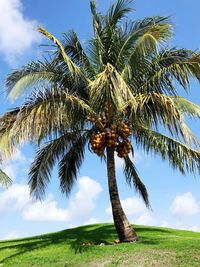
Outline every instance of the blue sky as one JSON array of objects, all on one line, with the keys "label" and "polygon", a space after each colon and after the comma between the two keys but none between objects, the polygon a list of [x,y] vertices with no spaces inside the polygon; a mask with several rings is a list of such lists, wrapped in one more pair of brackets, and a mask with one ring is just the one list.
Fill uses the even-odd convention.
[{"label": "blue sky", "polygon": [[[0,189],[0,239],[32,235],[69,228],[78,225],[112,220],[110,210],[105,165],[95,156],[88,152],[80,172],[78,181],[69,199],[61,195],[58,189],[58,184],[55,167],[52,177],[52,182],[48,189],[45,200],[41,203],[32,201],[29,196],[28,188],[26,184],[28,168],[34,156],[34,149],[28,143],[19,148],[11,160],[4,162],[2,167],[14,180],[13,186],[8,190]],[[92,31],[89,7],[89,0],[58,0],[42,0],[0,0],[0,83],[1,89],[0,110],[1,114],[10,108],[20,103],[22,99],[14,103],[10,103],[3,94],[3,81],[9,72],[33,59],[41,58],[42,50],[38,45],[47,42],[35,31],[38,25],[43,26],[56,36],[61,38],[61,33],[73,28],[78,34],[83,44],[90,38]],[[140,175],[148,189],[153,211],[148,211],[137,194],[126,185],[121,168],[121,161],[117,158],[117,173],[122,203],[130,221],[133,223],[174,227],[200,231],[200,179],[191,175],[184,177],[170,168],[168,163],[157,157],[145,155],[142,151],[136,149],[136,155],[134,160]],[[200,39],[199,16],[200,2],[196,0],[191,1],[187,0],[161,1],[155,0],[136,0],[133,7],[137,10],[129,16],[135,19],[153,15],[171,15],[171,20],[174,26],[174,36],[170,42],[171,46],[183,47],[194,49],[200,49]],[[200,85],[192,80],[189,98],[200,105]],[[100,11],[105,11],[112,1],[98,0],[97,5]],[[200,123],[196,122],[188,122],[200,140]],[[184,96],[184,92],[180,91]]]}]

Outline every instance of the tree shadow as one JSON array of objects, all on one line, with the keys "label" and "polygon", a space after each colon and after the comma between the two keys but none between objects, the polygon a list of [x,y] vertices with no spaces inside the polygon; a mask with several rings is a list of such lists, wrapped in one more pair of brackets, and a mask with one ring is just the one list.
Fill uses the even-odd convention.
[{"label": "tree shadow", "polygon": [[[0,262],[0,263],[4,263],[13,258],[26,253],[32,251],[47,247],[52,245],[61,244],[65,244],[69,246],[75,253],[83,253],[88,251],[93,247],[101,244],[106,245],[115,245],[114,241],[117,237],[115,229],[113,224],[105,224],[97,225],[93,225],[83,226],[71,229],[64,230],[59,232],[32,237],[7,241],[0,241],[0,252],[7,249],[13,249],[13,254],[4,257]],[[168,232],[167,230],[163,229],[152,228],[144,227],[136,227],[136,232],[140,233],[145,232]],[[144,236],[138,243],[153,245],[158,243],[158,241]]]},{"label": "tree shadow", "polygon": [[82,253],[90,249],[92,246],[100,244],[102,242],[109,245],[109,239],[115,237],[116,239],[116,234],[113,225],[106,224],[102,226],[95,225],[78,227],[73,229],[64,230],[56,233],[49,234],[27,238],[19,239],[9,241],[0,241],[0,252],[7,249],[13,249],[13,253],[9,256],[5,256],[0,262],[0,263],[4,263],[10,259],[26,253],[32,251],[47,247],[53,245],[60,244],[64,244],[69,245],[72,250],[76,253]]}]

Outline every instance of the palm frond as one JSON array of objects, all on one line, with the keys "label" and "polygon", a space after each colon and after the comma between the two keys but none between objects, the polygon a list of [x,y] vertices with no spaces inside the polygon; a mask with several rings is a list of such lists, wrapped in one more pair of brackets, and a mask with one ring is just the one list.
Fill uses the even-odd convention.
[{"label": "palm frond", "polygon": [[196,118],[200,118],[200,106],[182,97],[176,96],[175,97],[171,97],[171,98],[174,103],[174,104],[181,113],[185,114],[191,118],[195,119]]},{"label": "palm frond", "polygon": [[63,90],[55,89],[40,91],[37,93],[33,93],[33,94],[22,107],[15,123],[12,130],[12,134],[15,135],[15,132],[19,133],[19,139],[23,140],[39,138],[42,135],[51,135],[51,133],[61,132],[68,128],[68,129],[78,127],[82,123],[84,123],[87,114],[92,114],[93,112],[86,102],[82,100],[76,96],[67,92]]},{"label": "palm frond", "polygon": [[64,39],[63,44],[63,46],[66,52],[73,60],[78,66],[82,66],[86,71],[88,71],[91,76],[94,75],[94,71],[89,59],[84,51],[80,41],[76,33],[72,30],[73,31],[70,31],[66,34],[63,35]]},{"label": "palm frond", "polygon": [[38,31],[44,35],[49,39],[53,41],[57,46],[64,60],[68,67],[69,72],[71,73],[75,80],[78,80],[78,78],[82,78],[86,81],[88,82],[89,80],[85,75],[81,69],[75,64],[65,52],[65,50],[63,46],[60,41],[56,38],[50,33],[48,31],[41,27],[40,28],[39,26]]},{"label": "palm frond", "polygon": [[[137,20],[132,22],[127,25],[126,26],[124,32],[125,39],[123,45],[122,44],[118,57],[116,64],[120,62],[121,57],[124,57],[124,55],[131,55],[136,44],[140,39],[142,37],[149,32],[151,33],[153,31],[153,27],[155,27],[155,25],[169,25],[168,20],[169,17],[159,17],[153,16],[155,17],[147,17],[141,20]],[[165,37],[161,35],[160,35],[161,40]],[[159,35],[158,34],[154,36],[156,37],[155,38]],[[168,32],[167,37],[169,34]]]},{"label": "palm frond", "polygon": [[174,139],[160,133],[156,132],[144,127],[138,127],[138,129],[133,131],[133,135],[135,138],[137,146],[141,148],[148,153],[151,152],[157,154],[161,156],[163,160],[169,160],[170,164],[173,168],[177,169],[183,174],[187,172],[195,173],[195,172],[200,170],[200,151],[195,150],[188,146]]},{"label": "palm frond", "polygon": [[41,199],[44,195],[45,194],[45,190],[49,182],[50,182],[51,172],[55,164],[66,152],[71,146],[72,145],[73,135],[70,133],[65,133],[65,134],[54,140],[50,142],[46,145],[39,149],[31,166],[29,173],[29,185],[31,190],[31,194],[37,199]]},{"label": "palm frond", "polygon": [[151,94],[141,94],[135,95],[138,103],[139,110],[143,120],[148,119],[156,129],[160,122],[167,130],[169,130],[172,135],[177,137],[181,136],[187,144],[193,143],[195,145],[199,145],[194,135],[185,122],[181,112],[179,110],[175,104],[172,98],[162,94],[153,93]]},{"label": "palm frond", "polygon": [[101,21],[102,17],[98,12],[97,14],[96,5],[96,1],[94,0],[90,0],[90,7],[93,20],[93,27],[94,33],[95,35],[101,31],[102,27],[102,19]]},{"label": "palm frond", "polygon": [[6,87],[7,93],[12,100],[14,100],[20,95],[18,94],[23,94],[26,90],[32,86],[38,85],[42,83],[43,84],[58,80],[62,77],[63,73],[61,73],[61,71],[57,66],[55,62],[45,60],[45,62],[38,61],[36,62],[32,62],[18,70],[13,71],[6,79]]},{"label": "palm frond", "polygon": [[133,186],[138,193],[140,194],[143,199],[143,200],[148,208],[150,208],[150,204],[147,190],[145,186],[140,179],[135,167],[129,156],[128,156],[124,158],[124,172],[126,179],[126,180],[129,185],[129,186]]},{"label": "palm frond", "polygon": [[87,134],[83,135],[80,135],[76,138],[73,141],[73,143],[71,147],[67,153],[62,158],[59,163],[59,168],[60,188],[62,193],[67,195],[68,196],[70,194],[72,187],[76,181],[78,172],[82,164],[84,157],[84,153],[87,140],[88,139]]},{"label": "palm frond", "polygon": [[7,187],[6,188],[12,184],[12,181],[9,177],[4,171],[0,169],[0,183],[3,187]]},{"label": "palm frond", "polygon": [[124,40],[117,56],[116,65],[123,63],[124,69],[121,70],[125,77],[128,68],[130,67],[135,71],[138,64],[142,64],[146,57],[152,56],[151,54],[156,52],[158,45],[165,44],[167,40],[171,37],[171,25],[167,23],[168,21],[168,17],[151,17],[138,21],[132,22],[129,27],[125,27],[124,34]]},{"label": "palm frond", "polygon": [[[52,138],[57,137],[61,133],[66,131],[66,129],[70,129],[81,128],[85,121],[87,114],[93,114],[93,112],[86,102],[74,95],[67,92],[67,90],[60,90],[56,89],[47,90],[35,92],[29,97],[20,110],[19,109],[14,117],[10,112],[8,117],[6,114],[1,120],[2,128],[0,128],[0,134],[2,133],[0,140],[3,149],[6,154],[12,153],[12,151],[16,145],[24,142],[27,140],[37,141],[48,136]],[[12,122],[8,121],[11,116]]]},{"label": "palm frond", "polygon": [[119,33],[121,30],[117,25],[120,20],[126,16],[126,14],[132,10],[130,6],[132,1],[124,0],[118,0],[116,3],[112,5],[108,12],[105,16],[99,13],[97,14],[95,1],[91,1],[91,9],[93,18],[94,38],[90,41],[89,52],[90,56],[95,66],[95,68],[98,67],[98,72],[103,70],[103,66],[109,63],[114,65],[116,61],[116,57],[119,48],[119,44],[121,41],[119,37]]},{"label": "palm frond", "polygon": [[[151,54],[152,52],[155,53],[156,51],[157,46],[159,43],[166,42],[171,36],[171,25],[167,24],[155,24],[148,29],[148,31],[143,34],[138,40],[135,46],[135,49],[136,53],[140,53],[140,55],[149,55],[149,51]],[[130,57],[129,62],[131,59],[131,57],[134,57],[133,54]]]},{"label": "palm frond", "polygon": [[186,91],[189,85],[189,78],[191,77],[195,78],[200,81],[200,56],[196,53],[192,52],[189,50],[183,50],[183,49],[176,51],[172,50],[166,51],[161,51],[157,56],[153,58],[151,62],[144,67],[138,75],[138,77],[135,77],[135,82],[138,86],[135,85],[138,91],[145,91],[149,93],[152,92],[169,94],[173,95],[177,94],[176,90],[174,86],[174,81],[177,81]]},{"label": "palm frond", "polygon": [[20,108],[16,108],[8,112],[6,112],[0,119],[0,140],[1,154],[2,154],[4,158],[8,158],[13,154],[16,143],[14,141],[12,137],[11,139],[10,133],[17,118],[17,116],[20,110]]},{"label": "palm frond", "polygon": [[133,2],[133,0],[118,0],[117,2],[112,5],[111,6],[108,11],[108,12],[106,16],[107,22],[110,27],[113,28],[125,17],[126,17],[128,13],[129,13],[134,9],[131,6],[131,5]]},{"label": "palm frond", "polygon": [[125,82],[121,76],[112,65],[108,64],[107,65],[104,71],[98,75],[94,81],[90,83],[90,97],[91,101],[90,104],[93,109],[98,113],[102,111],[105,107],[105,103],[107,103],[112,106],[113,112],[118,111],[118,112],[122,112],[127,105],[127,102],[130,103],[130,106],[133,112],[135,112],[137,107],[137,103],[135,98],[129,87]]},{"label": "palm frond", "polygon": [[90,39],[89,45],[87,49],[89,51],[89,55],[92,63],[97,72],[98,71],[102,69],[103,63],[102,55],[104,55],[105,51],[105,49],[102,41],[101,36],[103,30],[104,18],[100,13],[97,13],[96,6],[96,2],[95,0],[91,0],[90,3],[91,12],[93,21],[93,26],[94,36],[91,41]]}]

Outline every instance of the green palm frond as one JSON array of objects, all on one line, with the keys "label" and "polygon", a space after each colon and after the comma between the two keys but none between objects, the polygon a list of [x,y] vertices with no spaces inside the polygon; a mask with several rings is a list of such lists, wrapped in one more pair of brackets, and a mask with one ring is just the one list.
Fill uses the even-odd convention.
[{"label": "green palm frond", "polygon": [[57,67],[55,62],[49,62],[47,61],[43,62],[37,61],[39,62],[32,62],[18,70],[13,71],[6,79],[6,85],[7,93],[12,100],[15,100],[19,95],[20,94],[24,93],[26,90],[32,86],[38,85],[42,83],[43,84],[58,80],[63,74]]},{"label": "green palm frond", "polygon": [[107,14],[104,16],[96,11],[96,6],[95,1],[91,1],[91,10],[93,18],[94,38],[90,41],[89,52],[91,59],[98,71],[103,71],[103,65],[109,63],[113,65],[116,61],[116,56],[118,52],[119,48],[119,43],[122,43],[118,36],[120,31],[117,26],[121,19],[125,17],[127,13],[133,9],[130,7],[132,1],[122,0],[118,0],[117,3],[112,5]]},{"label": "green palm frond", "polygon": [[94,36],[90,42],[89,43],[88,50],[90,57],[92,63],[96,71],[102,70],[103,65],[103,61],[102,57],[105,52],[104,46],[100,36],[103,28],[103,24],[104,20],[103,16],[96,12],[96,1],[92,0],[90,2],[90,4],[91,11],[93,22],[93,26]]},{"label": "green palm frond", "polygon": [[159,18],[159,17],[151,18],[150,23],[149,21],[141,23],[141,28],[138,29],[133,27],[133,32],[129,35],[127,39],[124,43],[120,51],[116,63],[117,65],[123,57],[127,54],[127,56],[123,59],[126,63],[122,72],[122,76],[126,77],[130,75],[130,68],[132,73],[131,77],[135,76],[135,72],[137,73],[140,68],[142,69],[146,59],[151,58],[155,54],[156,54],[159,47],[160,46],[168,41],[172,34],[171,31],[171,25],[163,22],[168,20],[168,17]]},{"label": "green palm frond", "polygon": [[45,83],[45,81],[50,81],[54,76],[54,74],[53,73],[45,72],[41,72],[39,73],[34,73],[27,75],[19,80],[13,88],[9,95],[9,97],[13,100],[15,100],[19,94],[23,93],[28,88],[32,86],[37,84],[37,85],[41,82]]},{"label": "green palm frond", "polygon": [[188,146],[174,139],[160,133],[156,132],[144,127],[141,127],[136,130],[134,130],[133,134],[135,138],[137,146],[143,148],[147,153],[151,152],[157,154],[161,156],[163,160],[169,160],[171,166],[179,170],[183,175],[187,171],[193,173],[200,170],[200,151],[195,150]]},{"label": "green palm frond", "polygon": [[[168,17],[147,17],[143,19],[131,22],[127,25],[126,26],[124,31],[123,32],[125,39],[120,49],[116,63],[117,64],[123,59],[130,58],[135,51],[134,49],[136,44],[144,34],[147,34],[149,30],[151,32],[152,27],[156,25],[169,25],[168,22]],[[156,37],[158,35],[155,35],[155,39]],[[161,37],[164,38],[164,36]]]},{"label": "green palm frond", "polygon": [[145,118],[147,116],[151,122],[152,126],[157,127],[160,122],[167,130],[169,130],[172,135],[177,137],[180,136],[184,139],[185,142],[189,144],[192,143],[196,145],[198,143],[194,135],[184,121],[182,114],[179,110],[177,106],[171,97],[161,94],[154,93],[150,94],[140,94],[136,95],[137,103],[141,113],[141,116]]},{"label": "green palm frond", "polygon": [[60,188],[62,193],[67,195],[68,196],[70,194],[72,187],[76,181],[78,172],[81,166],[84,159],[84,154],[86,143],[88,138],[87,133],[86,134],[77,136],[73,141],[73,143],[71,147],[59,162],[59,168]]},{"label": "green palm frond", "polygon": [[2,186],[7,188],[8,187],[12,184],[12,181],[9,177],[4,171],[0,169],[0,183]]},{"label": "green palm frond", "polygon": [[45,190],[49,182],[50,182],[51,172],[55,164],[66,152],[71,146],[72,144],[72,134],[70,133],[65,133],[65,134],[58,138],[50,142],[46,145],[39,149],[31,166],[29,173],[29,184],[31,189],[31,193],[35,198],[39,198],[40,199],[44,196],[45,192]]},{"label": "green palm frond", "polygon": [[[136,44],[135,47],[135,53],[139,53],[141,55],[149,55],[152,53],[156,53],[158,44],[165,42],[171,37],[171,25],[167,24],[155,24],[150,27],[147,32],[146,32],[138,39]],[[131,60],[134,56],[132,53],[129,58],[128,62],[132,61]]]},{"label": "green palm frond", "polygon": [[143,200],[148,208],[150,208],[150,204],[147,190],[145,186],[142,182],[138,175],[138,174],[134,165],[129,156],[128,156],[124,158],[124,172],[126,179],[127,183],[135,188],[136,192],[138,192],[143,199]]},{"label": "green palm frond", "polygon": [[39,26],[38,31],[44,35],[49,39],[53,41],[57,46],[64,60],[68,67],[69,72],[70,72],[76,81],[78,78],[82,78],[86,81],[88,82],[89,80],[85,75],[81,69],[75,64],[65,52],[65,50],[63,46],[60,41],[53,36],[53,35],[43,28]]},{"label": "green palm frond", "polygon": [[93,27],[94,33],[95,35],[101,31],[102,29],[102,18],[103,20],[102,14],[101,16],[98,12],[97,14],[96,5],[96,1],[94,0],[90,0],[90,7],[93,20]]},{"label": "green palm frond", "polygon": [[171,97],[171,98],[174,103],[174,104],[180,112],[191,118],[200,118],[200,106],[196,104],[195,104],[188,100],[182,97],[176,96],[175,97]]},{"label": "green palm frond", "polygon": [[146,65],[146,67],[143,66],[143,71],[136,76],[134,81],[138,84],[137,91],[141,92],[141,91],[161,93],[167,94],[171,94],[173,95],[177,93],[174,85],[174,81],[177,81],[186,91],[189,84],[189,78],[191,77],[195,78],[200,81],[200,56],[197,56],[197,54],[188,50],[179,50],[175,52],[174,49],[169,51],[162,51]]},{"label": "green palm frond", "polygon": [[81,43],[76,33],[72,30],[73,31],[70,31],[66,34],[63,35],[64,39],[63,44],[63,46],[66,52],[73,60],[77,65],[79,65],[83,66],[83,68],[87,70],[91,76],[95,74],[94,73],[93,67],[90,62],[89,59],[86,54],[82,47]]},{"label": "green palm frond", "polygon": [[128,13],[129,13],[134,9],[131,6],[131,5],[133,2],[133,0],[118,0],[117,2],[112,5],[111,6],[108,11],[107,16],[106,14],[107,23],[111,28],[115,28],[117,24],[118,23],[124,18],[126,17]]}]

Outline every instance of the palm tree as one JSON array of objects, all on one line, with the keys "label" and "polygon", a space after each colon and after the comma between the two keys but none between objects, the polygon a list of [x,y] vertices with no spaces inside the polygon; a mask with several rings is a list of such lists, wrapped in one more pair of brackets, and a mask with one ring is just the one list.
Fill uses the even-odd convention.
[{"label": "palm tree", "polygon": [[142,197],[147,206],[150,207],[147,190],[138,175],[130,154],[134,154],[133,139],[136,146],[141,148],[148,153],[152,152],[161,156],[163,160],[168,160],[171,166],[184,174],[188,172],[193,173],[199,169],[200,161],[199,144],[184,120],[185,115],[194,118],[200,118],[200,107],[186,99],[179,96],[175,86],[178,84],[186,91],[189,84],[189,78],[193,77],[200,81],[200,54],[187,49],[168,48],[167,43],[172,34],[172,27],[168,22],[168,17],[149,17],[136,21],[128,21],[126,16],[131,10],[131,0],[119,0],[109,8],[105,16],[96,11],[95,1],[91,0],[90,4],[93,21],[94,34],[84,50],[75,32],[71,31],[64,35],[62,43],[50,33],[42,27],[37,30],[54,43],[55,51],[49,58],[42,61],[34,61],[18,70],[13,71],[7,78],[6,83],[8,94],[14,99],[21,93],[32,86],[32,91],[21,106],[3,115],[1,119],[0,144],[5,154],[11,154],[17,145],[28,140],[38,145],[38,150],[29,172],[29,183],[32,195],[39,199],[43,197],[54,165],[58,162],[58,174],[61,192],[68,195],[76,181],[78,172],[84,159],[85,151],[89,144],[89,150],[107,162],[107,171],[109,192],[114,222],[118,236],[121,242],[134,241],[138,239],[137,235],[129,223],[120,203],[115,171],[115,153],[124,160],[124,174],[129,185],[133,185]]}]

